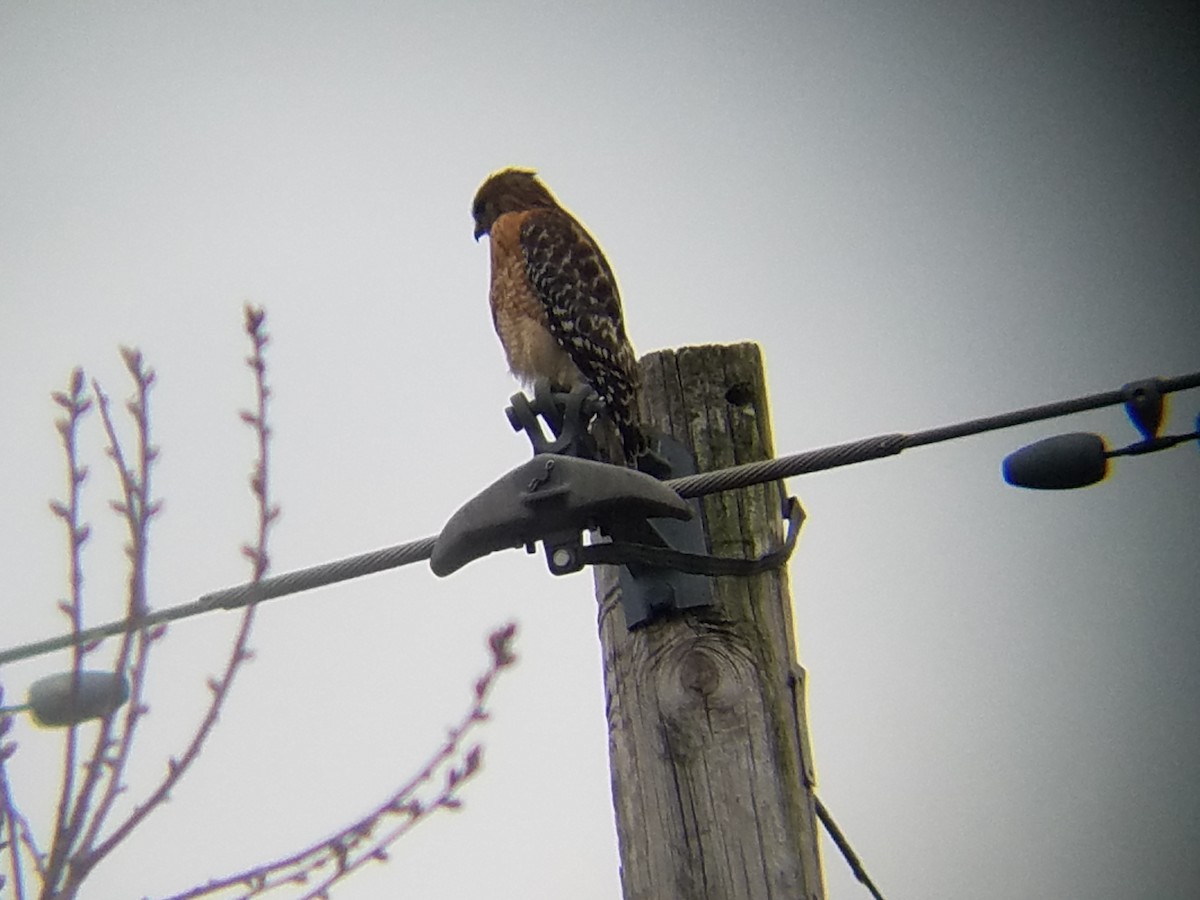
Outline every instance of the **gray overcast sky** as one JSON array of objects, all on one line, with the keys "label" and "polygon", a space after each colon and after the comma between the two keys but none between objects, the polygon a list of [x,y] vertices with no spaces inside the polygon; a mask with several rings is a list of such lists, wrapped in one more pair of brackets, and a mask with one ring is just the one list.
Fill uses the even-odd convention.
[{"label": "gray overcast sky", "polygon": [[[527,456],[501,413],[513,389],[486,310],[487,246],[471,242],[470,197],[491,169],[532,165],[600,239],[617,271],[637,349],[755,339],[767,355],[777,448],[784,453],[886,431],[913,430],[1200,368],[1200,36],[1196,3],[506,4],[502,3],[6,3],[0,6],[0,564],[0,646],[39,638],[62,629],[63,539],[45,504],[64,489],[49,396],[80,363],[118,398],[127,392],[115,348],[135,343],[157,367],[153,431],[163,450],[155,487],[166,503],[153,546],[153,603],[167,606],[243,579],[253,511],[244,483],[253,447],[234,413],[252,400],[239,321],[244,300],[268,307],[275,402],[274,489],[285,511],[273,547],[276,572],[434,533],[461,502]],[[791,570],[821,792],[888,898],[1187,898],[1200,880],[1199,462],[1194,446],[1116,463],[1113,479],[1084,491],[1051,496],[1004,487],[998,464],[1014,447],[1063,430],[1101,431],[1115,445],[1136,437],[1119,409],[967,440],[790,483],[810,514]],[[482,561],[443,581],[419,566],[265,606],[253,644],[257,651],[199,768],[149,826],[95,874],[89,898],[158,896],[287,850],[355,816],[410,775],[468,701],[490,627],[517,618],[521,663],[496,692],[484,776],[465,791],[466,812],[429,821],[337,897],[619,897],[591,578],[552,579],[538,558],[513,552]],[[234,620],[217,614],[173,627],[152,673],[151,708],[128,796],[138,798],[191,730]],[[122,533],[105,504],[116,490],[91,421],[87,590],[95,621],[117,614]],[[48,825],[59,736],[20,724],[13,771],[37,825]],[[62,654],[4,668],[9,696],[63,664]],[[824,860],[831,898],[865,897],[828,843]],[[1177,395],[1167,429],[1191,430],[1200,395]]]}]

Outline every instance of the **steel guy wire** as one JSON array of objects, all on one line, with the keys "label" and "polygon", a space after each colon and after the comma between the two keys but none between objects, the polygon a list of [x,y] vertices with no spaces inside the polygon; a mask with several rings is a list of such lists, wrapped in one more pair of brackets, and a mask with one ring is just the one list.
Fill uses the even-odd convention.
[{"label": "steel guy wire", "polygon": [[[906,434],[892,433],[666,481],[681,497],[687,499],[897,455],[906,449],[1127,402],[1129,392],[1122,388]],[[123,619],[0,652],[0,665],[120,634],[132,628],[143,628],[200,614],[216,608],[233,609],[429,559],[437,539],[435,535],[205,594],[193,602],[146,613],[136,619]],[[1176,377],[1151,379],[1161,394],[1200,387],[1200,372]]]}]

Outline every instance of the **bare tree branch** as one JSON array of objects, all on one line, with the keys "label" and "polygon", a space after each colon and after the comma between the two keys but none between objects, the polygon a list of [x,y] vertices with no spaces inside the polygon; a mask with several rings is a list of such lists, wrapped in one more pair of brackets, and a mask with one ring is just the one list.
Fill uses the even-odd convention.
[{"label": "bare tree branch", "polygon": [[[0,741],[0,851],[7,851],[14,892],[14,900],[24,900],[25,893],[21,860],[21,846],[25,847],[32,857],[39,873],[44,873],[43,860],[30,831],[27,822],[19,812],[13,798],[7,775],[6,762],[16,749],[15,743]],[[11,727],[11,717],[0,715],[0,740]],[[0,889],[4,886],[5,877],[0,873]],[[0,686],[0,700],[3,700],[3,690]]]},{"label": "bare tree branch", "polygon": [[[121,823],[104,834],[118,796],[125,790],[124,778],[139,721],[149,711],[144,702],[150,652],[167,625],[148,625],[147,579],[150,524],[161,505],[151,497],[151,471],[158,453],[150,438],[149,394],[156,378],[138,350],[122,348],[121,355],[136,387],[125,406],[135,425],[136,446],[131,457],[120,439],[108,396],[94,380],[89,398],[82,370],[73,371],[68,391],[53,396],[66,413],[57,423],[67,460],[68,492],[65,501],[53,501],[50,508],[68,530],[70,597],[58,603],[75,637],[70,688],[73,702],[82,689],[85,659],[99,644],[84,642],[82,550],[90,531],[81,519],[81,489],[89,473],[78,459],[77,440],[81,421],[95,401],[107,439],[106,451],[118,474],[121,494],[110,505],[126,524],[129,535],[125,548],[129,566],[125,617],[113,665],[114,673],[130,673],[130,698],[124,709],[100,718],[92,753],[80,764],[77,725],[68,726],[64,739],[64,764],[49,852],[43,853],[14,797],[5,762],[17,745],[3,740],[16,713],[30,709],[30,704],[5,707],[0,716],[0,870],[7,854],[10,875],[0,871],[0,888],[12,886],[12,900],[75,900],[91,871],[159,806],[199,756],[218,719],[237,673],[252,656],[248,644],[257,606],[246,607],[221,675],[207,680],[212,696],[183,753],[168,760],[166,775]],[[328,897],[331,887],[372,861],[386,861],[390,845],[434,812],[462,808],[461,787],[481,771],[483,749],[471,736],[488,718],[486,702],[499,673],[516,662],[511,648],[516,629],[511,623],[494,630],[488,641],[492,659],[486,672],[476,682],[471,706],[418,773],[362,818],[292,854],[175,895],[180,900],[236,890],[245,898],[288,886],[311,900]],[[253,349],[245,361],[255,377],[256,403],[239,416],[254,432],[257,451],[249,482],[258,509],[255,538],[240,549],[251,563],[253,583],[261,582],[269,569],[269,535],[281,512],[269,494],[270,430],[267,413],[270,396],[264,352],[269,342],[262,309],[245,307],[245,329]],[[38,886],[27,884],[31,870],[38,876]]]},{"label": "bare tree branch", "polygon": [[[420,771],[375,809],[335,833],[287,856],[204,884],[172,896],[167,900],[192,900],[237,887],[246,891],[241,897],[259,896],[280,887],[304,885],[328,866],[332,871],[302,897],[312,900],[328,896],[329,888],[369,862],[387,860],[387,848],[426,817],[442,809],[457,810],[463,804],[457,793],[463,784],[482,769],[482,747],[477,743],[463,750],[468,735],[488,718],[485,703],[501,671],[517,661],[511,649],[517,626],[511,622],[493,632],[489,637],[490,667],[475,683],[472,705]],[[417,794],[441,772],[445,780],[433,797],[423,801]],[[384,823],[392,823],[389,830],[377,836]]]},{"label": "bare tree branch", "polygon": [[[135,467],[130,466],[116,431],[109,399],[97,382],[92,381],[108,443],[107,452],[117,470],[123,498],[111,505],[125,521],[130,534],[125,550],[129,563],[129,580],[126,603],[129,626],[123,634],[112,670],[124,672],[132,655],[130,697],[118,722],[116,715],[103,718],[88,765],[88,777],[80,791],[72,826],[73,835],[85,831],[71,856],[68,877],[62,893],[72,897],[98,858],[90,851],[118,795],[124,790],[123,778],[137,725],[147,709],[143,702],[151,645],[164,631],[137,626],[148,608],[146,594],[150,522],[161,506],[151,500],[150,473],[158,451],[150,441],[149,392],[155,381],[155,371],[145,366],[141,351],[122,347],[121,356],[135,383],[135,396],[125,404],[136,426],[137,446]],[[84,829],[94,793],[103,780],[104,790]]]},{"label": "bare tree branch", "polygon": [[[68,494],[66,503],[52,502],[51,509],[66,525],[68,532],[70,598],[59,603],[59,609],[67,616],[73,633],[78,634],[82,628],[83,586],[82,563],[82,548],[89,535],[89,527],[80,521],[80,503],[81,487],[87,476],[87,469],[79,464],[77,445],[78,427],[92,403],[84,395],[84,374],[77,367],[72,374],[68,393],[54,393],[53,400],[66,411],[56,424],[64,447],[68,471]],[[78,808],[75,786],[78,735],[76,726],[72,725],[67,730],[64,740],[64,757],[53,837],[43,882],[43,895],[55,888],[64,874],[67,860],[77,833],[73,825]],[[78,693],[80,672],[87,649],[75,643],[72,649],[72,695]]]},{"label": "bare tree branch", "polygon": [[[244,613],[230,654],[221,677],[208,682],[212,695],[208,708],[189,744],[181,755],[170,759],[166,776],[144,801],[79,864],[84,873],[128,836],[151,811],[164,802],[173,787],[198,757],[217,720],[234,679],[242,664],[252,658],[247,646],[256,608],[252,604]],[[258,522],[256,544],[242,548],[252,561],[254,581],[262,580],[268,565],[267,541],[271,524],[278,518],[279,510],[271,505],[268,490],[268,455],[270,431],[266,416],[270,390],[266,383],[266,366],[263,351],[270,340],[264,328],[265,312],[247,305],[245,309],[245,331],[252,341],[253,352],[246,360],[255,377],[257,403],[255,413],[242,412],[242,419],[252,425],[257,438],[257,458],[251,478],[251,488],[258,502]]]}]

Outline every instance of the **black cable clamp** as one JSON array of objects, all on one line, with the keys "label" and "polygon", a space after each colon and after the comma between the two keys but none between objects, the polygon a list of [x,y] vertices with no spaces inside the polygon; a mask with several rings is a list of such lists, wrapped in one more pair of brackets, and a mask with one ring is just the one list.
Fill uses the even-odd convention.
[{"label": "black cable clamp", "polygon": [[[718,557],[707,554],[698,499],[685,500],[660,480],[644,472],[583,457],[596,449],[586,425],[603,406],[586,386],[564,394],[539,383],[532,401],[522,394],[514,396],[508,416],[515,429],[526,431],[535,450],[534,458],[506,474],[460,508],[447,522],[435,543],[429,563],[435,575],[446,576],[471,561],[499,550],[523,546],[532,553],[541,541],[550,573],[563,576],[597,564],[620,565],[621,598],[628,628],[640,627],[669,612],[713,605],[711,576],[751,576],[784,566],[794,548],[803,513],[800,503],[790,498],[783,513],[790,523],[783,546],[756,559]],[[676,475],[694,474],[695,464],[684,445],[665,437],[658,437],[656,451]],[[584,544],[583,531],[599,532],[608,539]],[[539,418],[547,424],[555,437],[547,439]]]}]

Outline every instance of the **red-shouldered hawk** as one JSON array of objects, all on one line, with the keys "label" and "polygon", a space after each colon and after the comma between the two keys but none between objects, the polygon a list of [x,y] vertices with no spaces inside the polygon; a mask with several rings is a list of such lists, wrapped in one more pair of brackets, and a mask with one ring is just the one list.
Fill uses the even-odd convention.
[{"label": "red-shouldered hawk", "polygon": [[476,240],[486,233],[490,237],[491,273],[490,299],[493,321],[513,373],[527,385],[544,376],[557,388],[568,389],[585,382],[600,396],[616,430],[625,464],[635,466],[647,447],[638,420],[637,396],[639,385],[635,354],[626,336],[616,279],[598,244],[577,220],[562,207],[531,170],[509,168],[493,174],[479,188],[472,203]]}]

